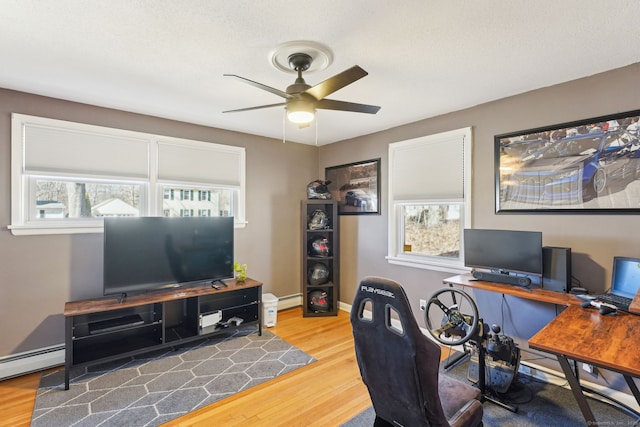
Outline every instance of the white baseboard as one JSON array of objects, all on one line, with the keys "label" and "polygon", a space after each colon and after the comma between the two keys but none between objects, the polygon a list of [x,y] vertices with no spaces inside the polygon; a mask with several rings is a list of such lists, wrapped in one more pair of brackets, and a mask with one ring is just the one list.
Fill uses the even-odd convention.
[{"label": "white baseboard", "polygon": [[352,305],[339,301],[338,304],[338,309],[342,311],[349,312],[350,314]]},{"label": "white baseboard", "polygon": [[65,356],[64,345],[58,345],[20,353],[0,358],[0,380],[11,378],[53,367],[63,365]]}]

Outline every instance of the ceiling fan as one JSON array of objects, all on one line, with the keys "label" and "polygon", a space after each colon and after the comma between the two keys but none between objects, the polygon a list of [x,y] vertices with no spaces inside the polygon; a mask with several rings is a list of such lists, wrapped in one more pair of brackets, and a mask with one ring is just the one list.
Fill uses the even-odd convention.
[{"label": "ceiling fan", "polygon": [[308,126],[315,116],[316,109],[334,110],[376,114],[381,107],[377,106],[327,99],[326,97],[344,87],[368,75],[366,71],[356,65],[312,87],[306,83],[302,76],[303,72],[309,69],[313,60],[311,56],[305,53],[294,53],[288,56],[289,66],[299,75],[294,83],[286,88],[285,92],[234,74],[225,74],[223,76],[234,77],[246,83],[284,98],[285,102],[232,110],[223,111],[223,113],[238,112],[281,106],[285,106],[288,120],[302,127]]}]

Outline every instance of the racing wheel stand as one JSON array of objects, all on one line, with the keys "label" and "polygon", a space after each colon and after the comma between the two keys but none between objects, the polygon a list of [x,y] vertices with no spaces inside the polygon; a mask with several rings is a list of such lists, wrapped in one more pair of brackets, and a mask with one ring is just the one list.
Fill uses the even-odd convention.
[{"label": "racing wheel stand", "polygon": [[[508,389],[518,370],[520,359],[520,351],[511,338],[500,334],[500,326],[492,325],[490,334],[489,327],[478,314],[477,306],[470,296],[461,290],[454,288],[443,288],[436,291],[428,300],[424,312],[426,326],[431,335],[440,343],[449,346],[456,346],[470,342],[474,344],[477,350],[477,386],[481,392],[482,398],[512,412],[517,413],[518,408],[500,400],[492,394],[487,379],[489,373],[491,383],[496,379],[502,382],[503,392]],[[465,346],[465,351],[443,366],[445,370],[467,358],[470,358],[470,368],[473,361],[472,350]],[[432,307],[440,310],[445,314],[441,318],[440,325],[436,325],[429,313]],[[450,295],[453,304],[449,306],[441,300],[442,295]],[[487,356],[491,356],[494,361],[490,368],[491,372],[487,372]],[[463,313],[461,309],[462,304],[470,313]],[[467,378],[472,381],[471,377]]]}]

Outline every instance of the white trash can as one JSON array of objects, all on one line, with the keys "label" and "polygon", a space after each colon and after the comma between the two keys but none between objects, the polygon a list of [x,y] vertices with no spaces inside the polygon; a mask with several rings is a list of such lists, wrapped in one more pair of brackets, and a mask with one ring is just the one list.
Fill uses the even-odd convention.
[{"label": "white trash can", "polygon": [[274,295],[270,293],[266,293],[262,295],[263,311],[263,325],[267,327],[271,327],[276,326],[277,318],[278,298]]}]

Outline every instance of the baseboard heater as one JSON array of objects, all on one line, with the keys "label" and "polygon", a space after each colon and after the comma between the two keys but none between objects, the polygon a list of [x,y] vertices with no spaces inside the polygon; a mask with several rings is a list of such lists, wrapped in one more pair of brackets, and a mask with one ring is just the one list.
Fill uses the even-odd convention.
[{"label": "baseboard heater", "polygon": [[299,294],[294,294],[286,296],[278,297],[278,310],[282,310],[290,308],[297,307],[302,305],[302,293],[297,293]]},{"label": "baseboard heater", "polygon": [[0,380],[11,378],[53,367],[63,365],[65,357],[64,345],[58,345],[39,349],[0,358]]}]

